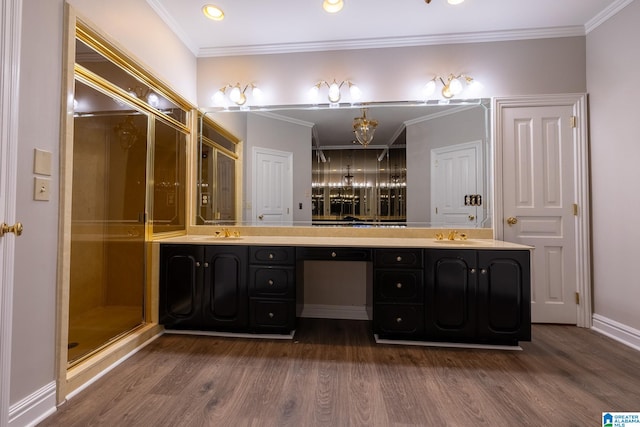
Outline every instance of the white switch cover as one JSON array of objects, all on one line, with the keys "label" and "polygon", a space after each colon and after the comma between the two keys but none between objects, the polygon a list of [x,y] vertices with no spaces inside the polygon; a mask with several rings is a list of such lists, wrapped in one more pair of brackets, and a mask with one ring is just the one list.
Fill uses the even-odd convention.
[{"label": "white switch cover", "polygon": [[34,180],[34,200],[39,201],[50,201],[50,179],[45,178],[41,178],[35,177]]},{"label": "white switch cover", "polygon": [[52,160],[52,154],[51,152],[38,149],[34,149],[34,173],[37,174],[51,176]]}]

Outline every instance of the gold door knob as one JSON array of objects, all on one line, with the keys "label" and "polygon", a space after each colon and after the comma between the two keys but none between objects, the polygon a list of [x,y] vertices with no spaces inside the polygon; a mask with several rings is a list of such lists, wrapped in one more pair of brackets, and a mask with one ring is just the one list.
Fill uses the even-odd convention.
[{"label": "gold door knob", "polygon": [[475,220],[475,216],[474,215],[470,215],[469,214],[468,219],[471,221]]},{"label": "gold door knob", "polygon": [[259,215],[258,218],[259,220],[263,220],[264,216],[263,214]]},{"label": "gold door knob", "polygon": [[20,222],[16,222],[14,225],[10,226],[3,222],[0,226],[0,237],[7,233],[13,233],[17,236],[21,235],[23,230],[23,226]]},{"label": "gold door knob", "polygon": [[508,217],[506,221],[509,226],[517,224],[518,220],[516,217]]}]

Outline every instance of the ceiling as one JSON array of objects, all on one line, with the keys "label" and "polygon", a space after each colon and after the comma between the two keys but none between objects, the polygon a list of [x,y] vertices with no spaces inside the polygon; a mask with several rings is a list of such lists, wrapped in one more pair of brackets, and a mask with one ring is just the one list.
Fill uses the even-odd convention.
[{"label": "ceiling", "polygon": [[[584,35],[634,0],[467,0],[457,6],[449,5],[446,0],[432,0],[429,5],[423,0],[345,0],[345,7],[338,14],[329,14],[322,9],[322,0],[146,0],[149,4],[197,57],[205,57],[348,49],[525,39]],[[203,15],[201,9],[206,3],[218,5],[225,13],[224,21],[211,21]]]}]

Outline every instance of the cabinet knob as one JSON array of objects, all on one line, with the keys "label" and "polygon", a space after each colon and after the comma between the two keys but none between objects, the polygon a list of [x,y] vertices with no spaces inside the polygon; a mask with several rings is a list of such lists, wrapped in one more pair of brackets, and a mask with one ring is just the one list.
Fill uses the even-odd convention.
[{"label": "cabinet knob", "polygon": [[476,269],[475,268],[471,268],[470,270],[470,274],[474,274],[476,273]]},{"label": "cabinet knob", "polygon": [[397,256],[396,260],[397,262],[401,262],[402,261],[402,257],[401,256]]},{"label": "cabinet knob", "polygon": [[269,284],[267,285],[271,285],[270,286],[274,284],[274,281],[271,279],[269,279],[267,283]]},{"label": "cabinet knob", "polygon": [[485,274],[487,274],[487,270],[483,268],[483,269],[480,270],[480,273],[484,275]]},{"label": "cabinet knob", "polygon": [[269,253],[268,258],[270,259],[274,259],[275,255],[273,253]]},{"label": "cabinet knob", "polygon": [[397,290],[398,289],[401,289],[403,287],[402,283],[398,282],[396,285]]},{"label": "cabinet knob", "polygon": [[208,268],[209,267],[209,263],[207,262],[204,263],[204,268]]},{"label": "cabinet knob", "polygon": [[201,265],[202,264],[198,261],[196,261],[195,265],[197,266],[195,267],[200,267]]},{"label": "cabinet knob", "polygon": [[336,252],[332,252],[331,255],[332,258],[335,258],[337,256]]},{"label": "cabinet knob", "polygon": [[269,312],[268,315],[271,319],[272,318],[274,317],[274,313],[273,312]]},{"label": "cabinet knob", "polygon": [[396,317],[396,322],[398,323],[402,323],[403,321],[404,320],[400,317],[398,317],[397,319]]}]

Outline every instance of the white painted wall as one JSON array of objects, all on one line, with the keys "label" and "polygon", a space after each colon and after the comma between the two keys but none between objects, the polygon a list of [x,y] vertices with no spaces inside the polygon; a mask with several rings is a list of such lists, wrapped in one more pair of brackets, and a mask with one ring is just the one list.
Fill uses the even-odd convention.
[{"label": "white painted wall", "polygon": [[194,55],[166,25],[145,0],[66,0],[74,8],[80,17],[92,23],[94,28],[98,29],[123,51],[129,54],[158,78],[167,84],[193,104],[197,105],[195,80],[197,63]]},{"label": "white painted wall", "polygon": [[[63,28],[64,0],[23,0],[18,143],[18,163],[16,219],[24,224],[24,233],[16,242],[14,285],[10,399],[11,406],[33,395],[55,381],[56,291],[56,282],[58,251],[59,167]],[[91,21],[99,24],[101,29],[145,64],[186,98],[195,103],[196,95],[195,85],[196,59],[163,24],[144,0],[72,0],[78,11]],[[51,200],[47,202],[33,202],[33,152],[36,147],[52,152]],[[38,396],[40,400],[52,397],[55,405],[55,396]],[[154,34],[149,37],[140,37],[145,34]]]},{"label": "white painted wall", "polygon": [[264,104],[309,104],[308,89],[319,80],[350,79],[363,90],[363,101],[393,101],[418,99],[417,93],[436,74],[467,73],[484,84],[483,97],[555,93],[586,92],[585,61],[585,37],[571,37],[567,38],[451,45],[304,53],[208,58],[198,58],[198,106],[213,107],[211,97],[221,87],[228,83],[255,83],[264,91]]},{"label": "white painted wall", "polygon": [[640,87],[637,83],[640,66],[640,50],[637,43],[640,38],[640,1],[634,1],[615,16],[587,35],[587,61],[586,65],[590,110],[591,178],[594,313],[636,329],[640,331],[640,277],[635,268],[640,258],[640,225],[640,198],[634,196],[640,188],[640,140],[638,136],[638,120],[640,116]]}]

